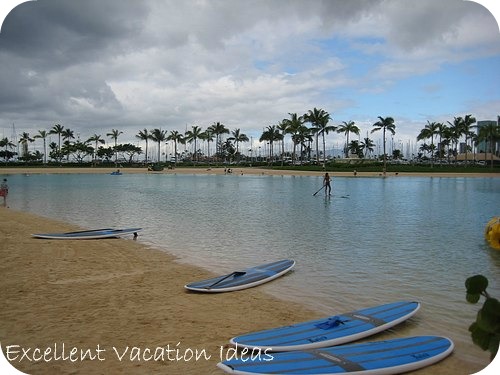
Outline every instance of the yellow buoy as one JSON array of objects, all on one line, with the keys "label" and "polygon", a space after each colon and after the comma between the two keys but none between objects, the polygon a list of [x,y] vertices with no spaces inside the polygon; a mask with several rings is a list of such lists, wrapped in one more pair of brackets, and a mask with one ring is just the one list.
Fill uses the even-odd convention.
[{"label": "yellow buoy", "polygon": [[495,249],[500,250],[500,217],[493,217],[487,224],[485,230],[485,238],[489,244],[489,245]]}]

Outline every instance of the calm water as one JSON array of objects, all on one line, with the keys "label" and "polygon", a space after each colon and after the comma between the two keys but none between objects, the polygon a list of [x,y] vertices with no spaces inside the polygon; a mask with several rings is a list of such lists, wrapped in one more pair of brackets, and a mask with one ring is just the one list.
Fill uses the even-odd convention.
[{"label": "calm water", "polygon": [[125,174],[121,176],[99,175],[47,175],[9,175],[9,205],[13,208],[67,221],[90,229],[100,227],[144,227],[138,240],[177,255],[184,261],[205,267],[219,274],[283,258],[294,258],[297,262],[295,272],[259,288],[286,299],[297,301],[328,315],[403,299],[422,301],[422,309],[411,322],[393,334],[440,334],[451,337],[457,345],[456,353],[472,361],[484,362],[487,355],[472,346],[467,329],[480,306],[466,304],[464,282],[467,277],[479,273],[489,277],[491,294],[500,298],[500,252],[491,249],[485,244],[483,233],[486,223],[494,216],[500,215],[500,178],[437,178],[433,177],[335,178],[333,182],[334,197],[326,198],[322,192],[313,196],[323,181],[318,177],[294,177],[290,176]]}]

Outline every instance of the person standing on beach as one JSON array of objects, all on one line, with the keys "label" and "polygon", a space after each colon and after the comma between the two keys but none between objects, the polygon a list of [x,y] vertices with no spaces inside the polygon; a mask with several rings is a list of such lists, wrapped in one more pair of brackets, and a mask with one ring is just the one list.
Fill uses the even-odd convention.
[{"label": "person standing on beach", "polygon": [[325,188],[325,194],[331,195],[331,179],[329,175],[329,173],[325,173],[324,179],[323,180],[323,184]]},{"label": "person standing on beach", "polygon": [[5,207],[7,206],[7,202],[8,188],[7,179],[4,178],[1,184],[0,185],[0,196],[4,197],[3,198],[3,206]]}]

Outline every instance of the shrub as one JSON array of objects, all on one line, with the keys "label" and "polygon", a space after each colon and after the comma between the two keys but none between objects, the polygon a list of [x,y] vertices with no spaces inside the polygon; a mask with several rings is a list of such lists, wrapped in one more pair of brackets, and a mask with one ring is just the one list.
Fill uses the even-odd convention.
[{"label": "shrub", "polygon": [[498,351],[500,336],[500,302],[496,299],[491,297],[486,290],[488,286],[488,279],[482,275],[475,275],[467,279],[465,283],[466,291],[466,300],[470,303],[475,304],[480,300],[481,296],[485,297],[485,301],[481,309],[478,311],[476,321],[471,324],[469,329],[473,343],[478,346],[483,350],[491,352],[490,360],[493,360]]}]

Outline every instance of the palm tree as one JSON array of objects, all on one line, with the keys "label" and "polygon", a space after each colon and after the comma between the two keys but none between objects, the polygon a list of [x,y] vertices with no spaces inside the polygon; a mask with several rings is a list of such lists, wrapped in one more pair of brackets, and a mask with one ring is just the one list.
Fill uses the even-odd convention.
[{"label": "palm tree", "polygon": [[262,134],[259,140],[261,142],[267,141],[269,144],[269,164],[272,164],[273,154],[273,145],[275,141],[280,140],[281,140],[283,136],[279,131],[276,126],[277,125],[272,125],[267,127],[265,131]]},{"label": "palm tree", "polygon": [[364,140],[360,143],[360,147],[364,150],[364,156],[366,159],[368,152],[373,152],[374,150],[375,143],[367,136],[367,137],[363,139]]},{"label": "palm tree", "polygon": [[105,140],[101,138],[101,135],[95,134],[94,135],[90,137],[87,141],[88,142],[95,142],[95,147],[94,149],[92,159],[93,157],[93,162],[95,162],[96,156],[95,158],[98,148],[98,143],[103,144],[105,143]]},{"label": "palm tree", "polygon": [[152,140],[158,143],[158,164],[160,163],[161,159],[161,143],[165,141],[167,132],[163,130],[156,128],[151,131],[151,140]]},{"label": "palm tree", "polygon": [[216,154],[219,156],[221,136],[223,134],[227,134],[229,133],[229,129],[227,129],[225,125],[220,123],[221,122],[215,122],[210,128],[212,132],[216,135]]},{"label": "palm tree", "polygon": [[176,167],[178,159],[177,147],[178,143],[184,143],[184,138],[182,134],[175,130],[170,132],[166,139],[168,141],[174,141],[174,155],[175,159],[174,164]]},{"label": "palm tree", "polygon": [[458,153],[458,144],[460,137],[462,133],[462,124],[463,120],[462,117],[454,117],[454,119],[453,123],[452,123],[448,121],[449,127],[448,137],[451,143],[456,145],[453,149],[453,153],[455,158],[455,162],[457,161]]},{"label": "palm tree", "polygon": [[332,132],[336,130],[336,126],[332,125],[328,125],[329,119],[330,119],[330,115],[329,115],[322,118],[319,123],[319,132],[318,134],[322,135],[323,151],[323,169],[325,169],[326,157],[326,149],[325,134],[328,134],[331,130]]},{"label": "palm tree", "polygon": [[431,151],[431,168],[433,168],[434,164],[434,153],[432,152],[435,148],[434,141],[434,135],[437,134],[438,128],[438,123],[434,122],[431,122],[427,121],[427,125],[422,129],[417,137],[417,141],[420,141],[426,139],[431,139],[431,143],[429,147]]},{"label": "palm tree", "polygon": [[394,120],[392,117],[388,117],[384,118],[380,116],[378,116],[379,121],[373,124],[374,127],[371,132],[372,133],[376,131],[383,130],[383,172],[385,176],[386,168],[386,133],[388,130],[391,134],[395,135],[395,127]]},{"label": "palm tree", "polygon": [[439,162],[441,166],[442,157],[443,158],[444,156],[444,146],[446,142],[443,142],[443,138],[445,135],[447,130],[447,126],[445,124],[441,123],[436,123],[436,133],[439,137],[438,144],[438,152]]},{"label": "palm tree", "polygon": [[332,126],[327,126],[328,122],[331,118],[329,113],[322,109],[313,108],[313,110],[309,110],[308,113],[303,116],[305,122],[309,122],[312,126],[311,130],[316,136],[316,161],[319,166],[319,152],[318,139],[319,135],[322,135],[323,141],[323,169],[325,166],[326,153],[325,136],[325,132],[327,135],[329,131],[334,131],[336,127]]},{"label": "palm tree", "polygon": [[282,121],[278,123],[277,128],[277,129],[281,131],[282,139],[281,144],[282,148],[281,157],[281,166],[283,166],[284,162],[284,157],[285,151],[284,146],[285,148],[285,135],[289,133],[289,124],[287,120],[285,119],[282,120]]},{"label": "palm tree", "polygon": [[346,137],[346,141],[345,154],[346,158],[348,158],[349,152],[349,146],[348,148],[349,142],[349,134],[352,133],[359,135],[360,131],[360,129],[356,126],[354,121],[351,121],[347,122],[343,121],[341,125],[337,128],[337,133],[343,133]]},{"label": "palm tree", "polygon": [[304,132],[307,128],[303,125],[304,121],[302,116],[298,116],[297,113],[289,113],[290,119],[284,119],[283,122],[285,122],[288,129],[288,133],[292,134],[293,147],[292,160],[295,161],[296,151],[296,146],[298,143],[300,137],[297,135]]},{"label": "palm tree", "polygon": [[146,145],[145,152],[145,161],[147,164],[148,160],[148,141],[150,138],[150,134],[148,130],[149,129],[144,129],[141,131],[136,135],[136,138],[145,141]]},{"label": "palm tree", "polygon": [[14,148],[15,146],[15,144],[13,142],[9,141],[7,137],[4,137],[4,138],[0,140],[0,148],[5,148],[4,152],[3,150],[4,160],[6,161],[11,158],[14,154],[10,151],[9,152],[8,148]]},{"label": "palm tree", "polygon": [[198,159],[197,140],[199,139],[202,133],[201,127],[197,126],[192,126],[192,130],[187,131],[185,134],[185,141],[190,142],[188,143],[194,142],[194,145],[193,162]]},{"label": "palm tree", "polygon": [[[491,122],[486,125],[481,127],[478,132],[478,141],[485,140],[487,145],[489,146],[490,158],[490,166],[493,170],[493,156],[495,152],[494,148],[496,143],[500,140],[500,125]],[[485,153],[485,159],[486,157],[486,151]]]},{"label": "palm tree", "polygon": [[292,140],[295,144],[293,145],[300,144],[300,159],[302,163],[304,153],[303,150],[307,143],[312,142],[312,138],[310,129],[303,125],[302,124],[292,136]]},{"label": "palm tree", "polygon": [[47,138],[49,134],[47,131],[43,130],[39,130],[39,133],[33,137],[36,139],[43,139],[44,159],[44,164],[48,163],[47,162],[46,153],[46,138]]},{"label": "palm tree", "polygon": [[200,135],[200,139],[207,141],[207,155],[208,161],[210,164],[210,142],[213,142],[214,138],[214,134],[211,128],[209,127]]},{"label": "palm tree", "polygon": [[472,124],[476,123],[476,118],[469,114],[463,118],[461,126],[461,131],[465,136],[465,166],[467,166],[467,156],[468,140],[470,136],[471,132],[471,128]]},{"label": "palm tree", "polygon": [[71,146],[70,139],[74,139],[74,132],[68,128],[62,131],[61,135],[63,139],[65,145],[64,149],[65,148],[67,156],[67,160],[69,160]]},{"label": "palm tree", "polygon": [[19,144],[23,145],[22,146],[22,152],[23,156],[27,162],[27,157],[29,156],[28,145],[30,143],[34,141],[34,139],[30,137],[29,133],[25,132],[24,131],[21,135],[21,137],[19,140]]},{"label": "palm tree", "polygon": [[236,129],[232,131],[232,137],[230,137],[227,139],[234,141],[236,145],[236,154],[238,154],[238,158],[240,158],[239,153],[239,143],[242,142],[248,142],[249,140],[248,136],[240,131],[240,129]]},{"label": "palm tree", "polygon": [[[119,135],[123,134],[123,132],[115,129],[111,129],[113,130],[105,135],[115,140],[114,141],[114,147],[116,150],[117,144],[117,140],[119,136]],[[115,150],[115,164],[117,162],[117,158],[118,154]]]},{"label": "palm tree", "polygon": [[51,130],[50,129],[49,134],[57,134],[58,136],[58,151],[60,154],[61,148],[61,136],[64,130],[64,126],[63,126],[59,124],[55,124]]}]

